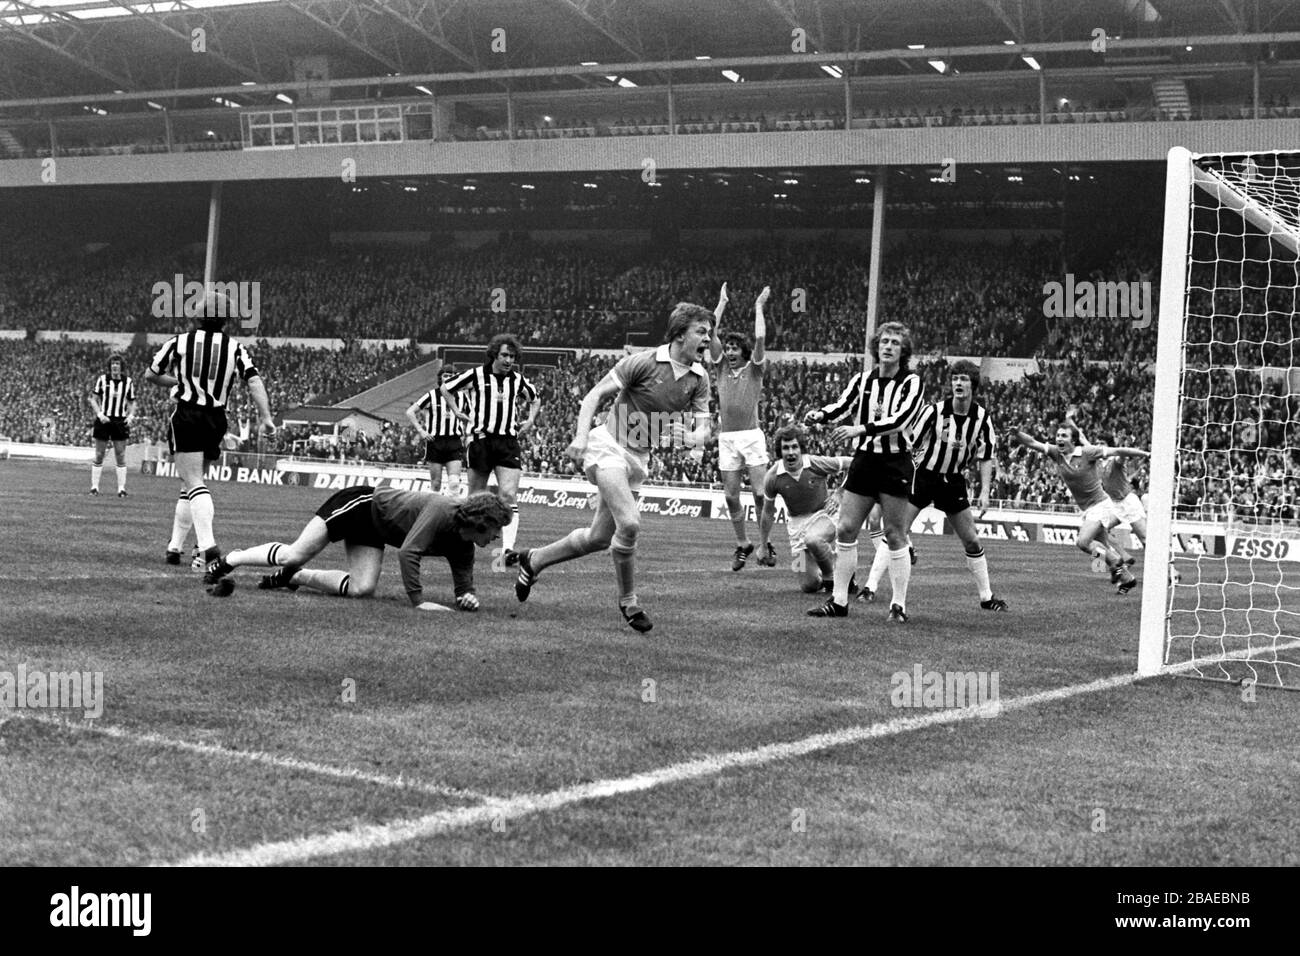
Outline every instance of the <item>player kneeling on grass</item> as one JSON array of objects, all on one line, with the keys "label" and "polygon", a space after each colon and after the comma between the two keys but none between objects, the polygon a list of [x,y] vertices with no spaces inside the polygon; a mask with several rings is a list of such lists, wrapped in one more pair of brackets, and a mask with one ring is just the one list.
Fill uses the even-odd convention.
[{"label": "player kneeling on grass", "polygon": [[760,563],[764,563],[770,551],[770,536],[775,520],[777,495],[781,496],[786,504],[792,566],[804,592],[830,591],[833,586],[836,522],[833,516],[836,500],[828,491],[827,477],[847,471],[853,462],[851,457],[810,456],[805,453],[806,439],[804,431],[796,425],[788,425],[777,431],[773,440],[781,458],[768,471],[761,485],[764,501],[760,519]]},{"label": "player kneeling on grass", "polygon": [[[447,610],[445,606],[424,600],[420,579],[420,562],[426,554],[446,557],[453,575],[456,608],[475,612],[480,606],[473,587],[474,546],[489,547],[512,517],[512,511],[494,494],[481,491],[463,500],[426,492],[356,486],[331,495],[292,544],[270,543],[229,553],[215,569],[216,582],[208,590],[215,596],[227,596],[234,588],[227,575],[237,567],[278,567],[275,572],[262,578],[259,588],[270,589],[308,587],[331,595],[360,598],[373,596],[378,582],[385,546],[396,547],[404,588],[412,605],[422,610]],[[302,567],[332,543],[343,541],[347,550],[348,570],[313,570]]]}]

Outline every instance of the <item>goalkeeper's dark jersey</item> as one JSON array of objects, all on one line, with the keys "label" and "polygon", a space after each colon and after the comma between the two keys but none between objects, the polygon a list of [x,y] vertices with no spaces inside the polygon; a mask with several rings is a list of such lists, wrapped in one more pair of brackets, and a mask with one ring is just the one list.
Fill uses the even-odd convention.
[{"label": "goalkeeper's dark jersey", "polygon": [[375,488],[372,500],[372,514],[374,523],[388,545],[398,549],[399,567],[405,589],[409,595],[421,592],[420,575],[421,558],[426,555],[446,556],[452,572],[456,597],[473,592],[474,542],[465,540],[455,529],[453,514],[461,501],[429,492],[408,491],[391,488]]}]

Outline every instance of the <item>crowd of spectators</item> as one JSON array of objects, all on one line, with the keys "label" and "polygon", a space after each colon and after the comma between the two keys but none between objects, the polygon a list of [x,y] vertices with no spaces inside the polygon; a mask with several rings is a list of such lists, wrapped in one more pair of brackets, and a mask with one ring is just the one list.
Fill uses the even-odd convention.
[{"label": "crowd of spectators", "polygon": [[[1191,369],[1187,378],[1176,496],[1180,515],[1207,520],[1300,521],[1300,398],[1284,373],[1244,369]],[[1126,362],[1095,362],[1076,356],[1038,364],[1038,372],[1017,381],[984,383],[979,397],[993,412],[999,444],[992,498],[1017,507],[1068,509],[1070,499],[1053,466],[1008,439],[1020,427],[1049,442],[1069,411],[1091,442],[1150,448],[1153,379],[1149,369]],[[107,365],[108,347],[96,343],[0,341],[0,358],[8,373],[0,384],[0,434],[16,440],[78,444],[88,441],[91,416],[87,402],[91,381]],[[547,477],[577,477],[577,466],[564,455],[581,399],[611,368],[615,358],[583,353],[549,366],[526,369],[545,399],[534,430],[521,439],[524,470]],[[273,441],[254,442],[247,397],[237,388],[229,412],[232,449],[304,456],[342,462],[420,463],[424,444],[405,420],[389,424],[376,436],[345,432],[340,438],[304,426],[282,429]],[[352,347],[341,352],[265,345],[253,351],[277,411],[379,374],[410,357],[405,354]],[[815,363],[769,360],[761,422],[766,435],[837,397],[856,371],[854,361]],[[717,486],[717,440],[703,450],[665,449],[650,456],[650,481]],[[134,437],[163,442],[170,406],[165,389],[142,384],[150,349],[126,349],[127,369],[136,376],[140,402]],[[947,385],[945,361],[918,363],[929,401],[941,398]],[[810,430],[811,452],[840,453],[825,428]],[[1129,464],[1139,494],[1146,490],[1146,462]]]}]

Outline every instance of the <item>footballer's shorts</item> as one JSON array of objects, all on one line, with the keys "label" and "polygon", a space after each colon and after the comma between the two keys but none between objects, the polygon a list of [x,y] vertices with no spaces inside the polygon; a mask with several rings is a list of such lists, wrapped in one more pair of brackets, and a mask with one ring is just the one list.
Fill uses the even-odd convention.
[{"label": "footballer's shorts", "polygon": [[1112,500],[1107,496],[1102,500],[1090,506],[1083,511],[1082,524],[1086,525],[1093,521],[1099,522],[1108,530],[1116,525],[1120,520]]},{"label": "footballer's shorts", "polygon": [[836,528],[836,521],[822,509],[808,514],[787,517],[787,529],[789,537],[791,557],[794,558],[806,551],[806,542],[809,536],[815,536],[819,533],[829,533],[830,539],[834,539]]},{"label": "footballer's shorts", "polygon": [[909,501],[918,509],[922,509],[932,504],[947,515],[952,516],[970,508],[966,478],[959,474],[945,474],[928,469],[916,469]]},{"label": "footballer's shorts", "polygon": [[738,471],[743,467],[766,466],[769,460],[764,434],[760,428],[747,430],[720,433],[718,457],[720,471]]},{"label": "footballer's shorts", "polygon": [[169,421],[169,449],[173,455],[180,453],[201,452],[205,460],[212,461],[220,458],[222,442],[227,430],[227,421],[224,409],[197,406],[189,403],[178,403]]},{"label": "footballer's shorts", "polygon": [[359,485],[334,493],[315,513],[326,522],[329,542],[343,541],[348,545],[358,545],[376,548],[383,550],[386,542],[382,533],[375,524],[373,516],[373,486]]},{"label": "footballer's shorts", "polygon": [[108,442],[124,442],[129,440],[129,429],[124,418],[114,417],[105,423],[95,419],[93,426],[92,433],[94,440]]},{"label": "footballer's shorts", "polygon": [[583,461],[583,470],[588,480],[594,484],[597,470],[612,469],[625,471],[630,489],[634,492],[640,488],[647,475],[648,451],[632,451],[619,444],[604,425],[591,429]]},{"label": "footballer's shorts", "polygon": [[1145,521],[1147,516],[1142,503],[1135,493],[1130,493],[1122,501],[1116,502],[1112,501],[1114,509],[1120,520],[1131,525],[1137,521]]},{"label": "footballer's shorts", "polygon": [[468,447],[468,467],[476,472],[488,474],[498,467],[518,470],[522,468],[519,442],[516,437],[491,434],[473,438]]},{"label": "footballer's shorts", "polygon": [[914,466],[910,453],[882,454],[858,451],[854,457],[843,487],[847,491],[862,496],[877,499],[883,494],[906,499],[911,495]]},{"label": "footballer's shorts", "polygon": [[426,463],[446,464],[453,461],[458,462],[462,461],[464,450],[462,438],[454,436],[439,436],[426,440]]}]

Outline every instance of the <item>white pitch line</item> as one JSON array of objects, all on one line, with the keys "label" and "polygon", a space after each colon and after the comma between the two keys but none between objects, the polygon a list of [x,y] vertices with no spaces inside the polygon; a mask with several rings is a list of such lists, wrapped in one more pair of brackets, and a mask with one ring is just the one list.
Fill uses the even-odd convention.
[{"label": "white pitch line", "polygon": [[134,731],[114,726],[100,726],[70,721],[52,715],[7,711],[9,716],[48,724],[79,732],[102,735],[115,739],[185,751],[205,756],[257,763],[297,772],[437,796],[479,801],[491,799],[488,795],[473,791],[363,771],[351,768],[342,768],[258,751],[234,750],[214,745],[168,737],[151,732]]}]

